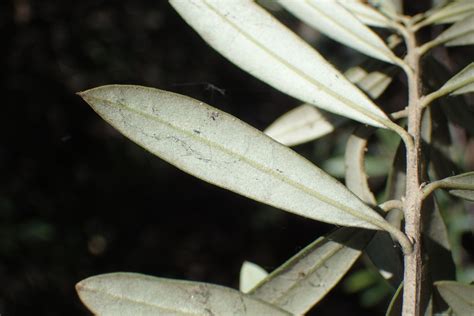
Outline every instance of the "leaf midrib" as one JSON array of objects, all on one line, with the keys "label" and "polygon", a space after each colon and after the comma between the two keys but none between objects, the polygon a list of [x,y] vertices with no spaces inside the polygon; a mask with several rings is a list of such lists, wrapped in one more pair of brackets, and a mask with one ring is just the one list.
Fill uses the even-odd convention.
[{"label": "leaf midrib", "polygon": [[[253,167],[278,179],[282,182],[297,189],[298,189],[322,202],[330,205],[358,219],[384,230],[384,223],[375,218],[359,212],[321,194],[314,190],[289,178],[284,176],[270,168],[267,167],[256,161],[248,159],[247,157],[228,149],[216,142],[212,141],[180,127],[158,117],[117,102],[113,102],[109,100],[90,96],[86,97],[97,100],[108,104],[134,113],[156,122],[156,123],[165,125],[197,141],[205,144],[210,147],[221,151],[230,156],[233,156]],[[297,214],[294,210],[285,209],[288,211]],[[276,142],[274,143],[278,146],[282,146]],[[262,200],[261,202],[268,204],[269,203]],[[103,118],[107,120],[109,120],[105,117]],[[326,220],[318,219],[324,221]]]},{"label": "leaf midrib", "polygon": [[[327,19],[333,22],[335,25],[344,30],[355,38],[359,40],[365,44],[366,45],[374,49],[379,52],[385,57],[392,61],[392,57],[388,52],[383,50],[385,48],[381,47],[375,46],[372,42],[360,37],[357,33],[353,31],[349,28],[347,28],[342,24],[340,24],[338,20],[334,19],[321,10],[317,10],[319,9],[313,4],[313,1],[309,0],[305,0],[306,3],[312,8]],[[347,10],[346,8],[342,7],[342,9]],[[341,5],[337,3],[336,3],[336,5]],[[389,61],[385,60],[383,60],[387,62]],[[361,21],[360,23],[363,25]]]},{"label": "leaf midrib", "polygon": [[[384,126],[386,126],[385,122],[387,119],[379,115],[379,113],[375,114],[358,105],[350,100],[333,91],[301,70],[297,68],[279,56],[274,53],[245,31],[241,29],[224,15],[219,12],[216,8],[209,4],[206,0],[202,0],[202,3],[218,16],[225,21],[239,33],[241,34],[256,46],[285,66],[300,77],[305,80],[316,86],[316,87],[337,100],[370,119]],[[354,90],[358,92],[358,88],[353,86]],[[344,77],[341,73],[340,76]]]}]

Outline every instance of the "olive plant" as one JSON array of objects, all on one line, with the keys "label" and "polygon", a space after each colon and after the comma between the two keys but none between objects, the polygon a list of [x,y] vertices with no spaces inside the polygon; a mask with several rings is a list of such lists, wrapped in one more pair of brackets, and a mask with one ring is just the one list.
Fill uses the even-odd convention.
[{"label": "olive plant", "polygon": [[[78,283],[77,290],[81,299],[90,310],[99,315],[147,315],[151,314],[196,315],[300,315],[312,308],[338,283],[362,253],[366,253],[387,281],[397,289],[386,315],[432,315],[441,313],[473,316],[474,286],[456,281],[447,230],[432,192],[442,188],[454,196],[470,201],[474,201],[474,172],[452,174],[440,171],[452,159],[450,151],[441,149],[437,128],[454,123],[472,131],[472,114],[465,103],[465,95],[474,91],[474,62],[468,61],[458,73],[450,74],[433,53],[435,47],[474,45],[474,0],[437,1],[429,11],[412,16],[403,15],[402,1],[390,0],[369,1],[347,0],[278,0],[279,4],[302,21],[333,40],[366,55],[366,60],[342,73],[317,51],[252,0],[169,0],[170,4],[207,43],[234,64],[273,87],[301,101],[301,105],[281,117],[263,132],[216,108],[186,96],[153,88],[129,85],[106,85],[78,93],[101,117],[130,139],[152,153],[180,169],[203,180],[260,202],[311,219],[338,225],[333,232],[316,240],[270,274],[247,262],[241,270],[241,291],[211,284],[167,279],[131,273],[115,273],[93,276]],[[339,128],[342,124],[355,126],[347,142],[345,160],[345,186],[288,147],[319,138]],[[401,140],[387,179],[385,196],[376,198],[369,185],[365,165],[365,153],[371,136],[380,129],[388,130]],[[391,114],[387,107],[375,101],[398,75],[403,78],[408,95],[407,104]],[[420,41],[419,30],[433,28],[439,35]],[[451,111],[439,111],[445,104]],[[452,109],[458,109],[458,115],[452,115]]]}]

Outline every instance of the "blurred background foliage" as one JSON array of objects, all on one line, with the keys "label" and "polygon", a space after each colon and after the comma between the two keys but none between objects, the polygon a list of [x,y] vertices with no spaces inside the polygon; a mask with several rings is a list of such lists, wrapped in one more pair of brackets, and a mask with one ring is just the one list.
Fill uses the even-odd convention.
[{"label": "blurred background foliage", "polygon": [[[75,283],[88,276],[115,271],[130,271],[159,276],[202,281],[237,287],[240,266],[244,260],[252,261],[271,271],[307,244],[331,229],[331,225],[310,221],[257,203],[192,178],[151,155],[123,137],[98,117],[74,92],[105,84],[118,83],[146,85],[185,94],[227,111],[261,130],[280,115],[298,105],[298,101],[280,93],[235,67],[210,48],[179,17],[164,0],[101,0],[61,1],[9,0],[0,2],[0,31],[3,42],[2,57],[0,131],[0,315],[87,315],[74,290]],[[393,290],[361,263],[356,266],[356,272],[318,305],[318,315],[382,315]],[[474,237],[472,233],[474,206],[441,194],[440,202],[450,228],[456,262],[465,268],[462,273],[472,275]],[[353,128],[349,123],[332,134],[314,142],[298,146],[296,150],[337,177],[343,177],[343,159],[345,143]],[[359,62],[363,57],[321,36],[282,11],[271,1],[265,2],[277,17],[317,47],[326,57],[343,70]],[[370,140],[368,167],[374,192],[383,194],[386,177],[398,144],[395,135],[381,131]],[[474,141],[462,126],[450,125],[461,169],[474,170]],[[394,110],[404,104],[403,78],[398,78],[380,98],[380,103]],[[473,55],[472,49],[452,49],[453,56]],[[418,11],[427,1],[421,1],[407,10]],[[457,69],[456,59],[450,59],[447,64]]]}]

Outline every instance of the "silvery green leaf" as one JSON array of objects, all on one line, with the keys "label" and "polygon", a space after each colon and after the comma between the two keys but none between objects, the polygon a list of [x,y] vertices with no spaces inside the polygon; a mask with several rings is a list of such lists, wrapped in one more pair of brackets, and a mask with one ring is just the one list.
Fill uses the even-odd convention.
[{"label": "silvery green leaf", "polygon": [[281,116],[264,131],[267,135],[279,142],[287,146],[292,146],[304,143],[321,137],[332,132],[345,121],[345,118],[320,110],[309,104],[303,104],[288,112]]},{"label": "silvery green leaf", "polygon": [[403,1],[401,0],[369,0],[368,2],[382,12],[388,16],[393,17],[403,12]]},{"label": "silvery green leaf", "polygon": [[239,292],[235,290],[221,286],[210,284],[160,278],[133,273],[111,273],[91,277],[81,281],[76,285],[76,289],[82,302],[96,315],[121,315],[125,316],[146,315],[224,315],[228,314],[237,315],[290,315],[288,312]]},{"label": "silvery green leaf", "polygon": [[249,295],[279,307],[292,313],[299,315],[303,314],[324,297],[341,279],[359,257],[373,233],[369,231],[349,228],[341,228],[326,236],[318,239],[301,251],[272,273],[252,290]]},{"label": "silvery green leaf", "polygon": [[363,201],[368,204],[374,206],[377,204],[374,196],[370,189],[365,168],[365,155],[367,148],[368,139],[373,133],[375,129],[372,128],[361,126],[352,133],[347,142],[345,150],[345,181],[346,187],[359,197]]},{"label": "silvery green leaf", "polygon": [[[474,135],[474,126],[472,123],[474,120],[474,111],[470,109],[464,98],[437,98],[434,102],[432,109],[440,108],[445,115],[439,114],[436,121],[437,122],[436,126],[439,128],[443,126],[441,123],[443,118],[447,117],[449,121],[464,128],[470,135]],[[448,81],[453,76],[445,66],[435,59],[428,55],[425,59],[425,79],[429,87],[433,89],[437,89]],[[440,130],[437,139],[441,139],[441,136],[445,136],[445,142],[450,143],[449,131],[446,126],[446,130]],[[453,163],[449,164],[444,167],[448,169],[453,167]],[[449,156],[450,149],[446,148],[445,155]],[[449,171],[449,175],[451,175],[453,170],[457,169],[453,169]],[[437,155],[432,155],[432,158],[437,158]]]},{"label": "silvery green leaf", "polygon": [[331,112],[378,127],[383,127],[391,123],[385,114],[366,96],[346,79],[316,51],[263,9],[251,0],[170,0],[171,4],[184,19],[189,24],[203,37],[206,42],[228,59],[251,74],[283,92],[303,101],[314,105]]},{"label": "silvery green leaf", "polygon": [[450,27],[442,33],[434,40],[438,43],[444,43],[445,46],[457,46],[470,45],[474,44],[474,11],[471,15],[457,22]]},{"label": "silvery green leaf", "polygon": [[449,193],[453,195],[470,201],[474,201],[474,172],[470,172],[462,174],[440,180],[443,188],[450,189]]},{"label": "silvery green leaf", "polygon": [[396,64],[398,62],[397,58],[393,53],[377,35],[369,28],[363,24],[360,20],[337,1],[301,0],[279,0],[280,4],[300,19],[327,36],[345,45],[353,48],[371,57],[387,62]]},{"label": "silvery green leaf", "polygon": [[454,1],[434,11],[423,21],[423,25],[436,24],[442,24],[453,23],[462,20],[472,14],[474,14],[474,2],[471,0],[463,0],[461,1]]},{"label": "silvery green leaf", "polygon": [[367,25],[378,27],[382,27],[389,28],[391,24],[387,17],[382,14],[376,10],[371,6],[367,4],[357,0],[338,0],[338,3],[343,6],[349,11],[353,14],[363,23]]},{"label": "silvery green leaf", "polygon": [[[316,108],[308,104],[304,104],[286,113],[279,118],[266,129],[265,133],[279,142],[288,146],[292,146],[304,143],[321,137],[332,132],[339,126],[345,122],[344,118],[332,114]],[[351,68],[345,72],[345,76],[370,96],[375,99],[381,95],[392,81],[393,77],[398,70],[397,67],[391,66],[375,60],[368,60],[360,65]]]},{"label": "silvery green leaf", "polygon": [[467,66],[457,74],[445,83],[436,93],[443,94],[449,94],[456,95],[470,92],[474,92],[474,62]]},{"label": "silvery green leaf", "polygon": [[251,262],[245,261],[242,266],[240,272],[240,278],[239,287],[240,291],[244,293],[248,293],[252,289],[269,274],[261,267]]},{"label": "silvery green leaf", "polygon": [[460,198],[464,199],[468,201],[474,202],[474,190],[469,190],[471,191],[465,190],[450,190],[449,192],[450,194]]},{"label": "silvery green leaf", "polygon": [[469,172],[465,173],[450,177],[441,180],[442,183],[444,188],[461,189],[470,190],[474,190],[474,172]]},{"label": "silvery green leaf", "polygon": [[100,115],[109,123],[130,139],[154,154],[182,170],[203,180],[261,202],[305,217],[341,225],[362,227],[372,229],[386,229],[398,237],[400,242],[409,245],[405,235],[390,225],[379,215],[355,196],[341,184],[308,161],[287,147],[278,143],[256,129],[228,114],[194,99],[174,93],[146,87],[126,85],[108,85],[81,92],[80,96]]},{"label": "silvery green leaf", "polygon": [[446,302],[453,310],[455,314],[460,316],[465,315],[474,315],[474,285],[468,285],[453,281],[437,281],[435,285],[442,297]]}]

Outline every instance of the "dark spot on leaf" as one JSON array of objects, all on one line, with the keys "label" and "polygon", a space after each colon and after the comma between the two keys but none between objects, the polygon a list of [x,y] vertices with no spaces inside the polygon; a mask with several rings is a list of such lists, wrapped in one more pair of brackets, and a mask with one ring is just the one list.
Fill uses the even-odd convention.
[{"label": "dark spot on leaf", "polygon": [[193,131],[197,134],[198,134],[202,133],[198,130],[194,129]]},{"label": "dark spot on leaf", "polygon": [[211,112],[210,117],[214,122],[217,118],[218,118],[220,114],[217,112]]}]

